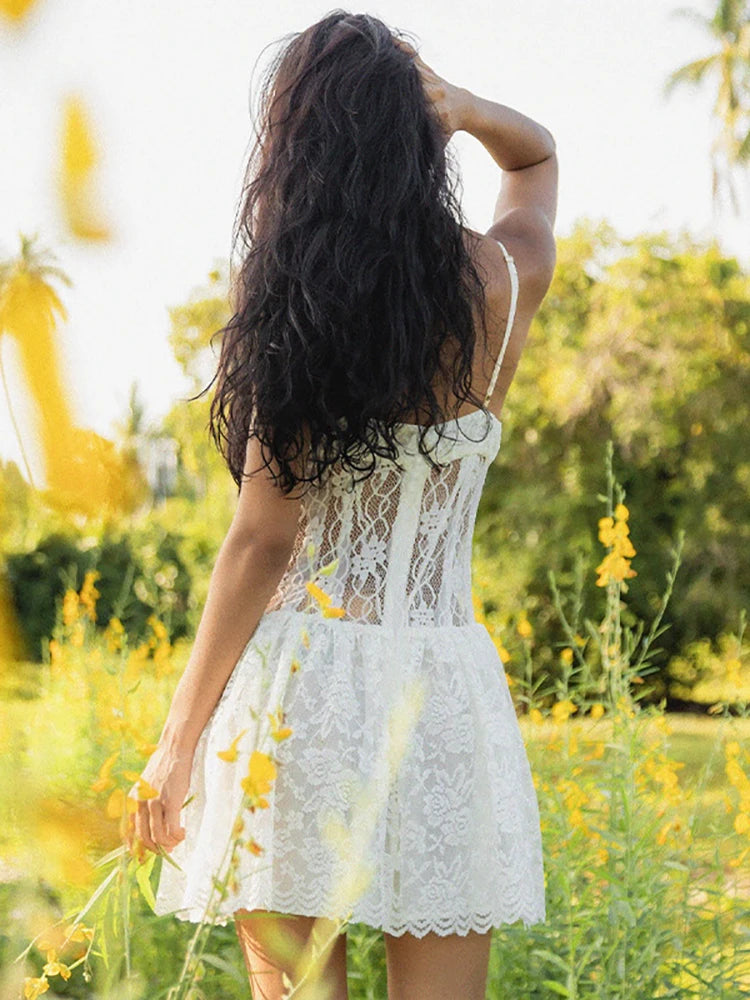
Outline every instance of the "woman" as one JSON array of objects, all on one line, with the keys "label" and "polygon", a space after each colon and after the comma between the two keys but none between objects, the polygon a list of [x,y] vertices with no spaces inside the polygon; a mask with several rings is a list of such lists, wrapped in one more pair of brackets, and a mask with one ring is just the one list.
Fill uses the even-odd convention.
[{"label": "woman", "polygon": [[[241,824],[245,844],[221,908],[221,920],[235,919],[255,998],[280,1000],[316,918],[360,920],[385,931],[389,1000],[484,998],[492,927],[521,919],[528,925],[546,918],[537,799],[499,654],[471,610],[470,554],[475,512],[486,471],[499,449],[502,407],[533,317],[547,291],[555,265],[556,153],[551,133],[524,115],[445,81],[376,17],[335,10],[290,40],[271,67],[238,230],[245,251],[230,285],[234,315],[224,332],[210,430],[240,488],[236,514],[219,553],[195,643],[144,777],[160,794],[138,803],[132,835],[150,850],[166,849],[181,869],[162,863],[158,910],[199,921],[244,790],[254,803]],[[445,143],[459,129],[476,136],[504,171],[493,222],[484,235],[462,225]],[[410,691],[421,691],[396,772],[383,779],[395,709]],[[328,993],[294,994],[346,998],[346,934],[338,934],[323,975]],[[353,871],[364,873],[351,908],[330,902],[337,883]],[[257,745],[266,718],[267,771],[249,782],[248,756]],[[340,817],[338,856],[324,826],[331,815]],[[370,788],[377,806],[362,827],[362,790]],[[368,834],[355,850],[354,826]]]}]

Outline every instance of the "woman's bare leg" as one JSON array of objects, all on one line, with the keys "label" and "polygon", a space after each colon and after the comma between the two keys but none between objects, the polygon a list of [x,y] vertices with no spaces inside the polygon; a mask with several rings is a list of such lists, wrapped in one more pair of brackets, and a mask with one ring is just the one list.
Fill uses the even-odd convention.
[{"label": "woman's bare leg", "polygon": [[431,932],[420,938],[408,933],[398,936],[384,934],[388,983],[388,1000],[485,1000],[492,930],[485,933],[471,931],[466,935],[453,934],[442,936]]},{"label": "woman's bare leg", "polygon": [[[283,985],[282,972],[296,985],[300,974],[300,963],[315,927],[315,938],[321,945],[329,939],[335,927],[333,922],[313,917],[276,913],[258,909],[235,911],[235,925],[249,976],[253,1000],[281,1000],[288,987]],[[294,1000],[348,1000],[346,960],[346,932],[338,935],[324,966],[317,977],[314,972],[294,996]]]}]

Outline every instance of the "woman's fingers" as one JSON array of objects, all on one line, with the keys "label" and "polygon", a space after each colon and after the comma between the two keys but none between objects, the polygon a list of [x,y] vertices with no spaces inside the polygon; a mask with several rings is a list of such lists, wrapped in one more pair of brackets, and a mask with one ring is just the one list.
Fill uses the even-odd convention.
[{"label": "woman's fingers", "polygon": [[158,853],[158,849],[155,843],[152,835],[151,820],[151,812],[149,808],[149,804],[151,800],[138,800],[138,807],[135,816],[135,831],[136,835],[142,842],[146,848]]},{"label": "woman's fingers", "polygon": [[173,845],[184,839],[185,833],[184,828],[180,826],[179,807],[179,803],[169,801],[164,804],[164,810],[165,830]]}]

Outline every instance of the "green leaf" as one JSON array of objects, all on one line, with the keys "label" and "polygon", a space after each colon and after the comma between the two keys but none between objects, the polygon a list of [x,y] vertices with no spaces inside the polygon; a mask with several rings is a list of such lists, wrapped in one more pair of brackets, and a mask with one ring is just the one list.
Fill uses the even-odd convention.
[{"label": "green leaf", "polygon": [[150,880],[150,875],[156,858],[156,854],[150,852],[150,856],[141,864],[135,869],[136,880],[142,895],[153,912],[155,913],[156,902]]},{"label": "green leaf", "polygon": [[561,996],[570,998],[572,995],[568,988],[559,983],[558,982],[546,979],[541,983],[554,993]]}]

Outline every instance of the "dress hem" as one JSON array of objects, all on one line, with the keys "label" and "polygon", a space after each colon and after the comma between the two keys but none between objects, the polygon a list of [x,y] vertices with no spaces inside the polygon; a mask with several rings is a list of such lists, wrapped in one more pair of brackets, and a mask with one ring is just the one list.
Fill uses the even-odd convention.
[{"label": "dress hem", "polygon": [[[408,920],[397,924],[387,920],[382,920],[371,914],[351,914],[346,924],[364,924],[375,930],[398,936],[409,933],[420,939],[430,932],[442,936],[453,935],[466,936],[471,932],[484,933],[491,929],[512,926],[521,920],[524,928],[546,923],[546,910],[538,911],[496,913],[491,915],[473,914],[467,917],[453,917],[441,922],[432,918]],[[213,922],[224,927],[234,919],[234,911],[242,909],[262,909],[281,914],[315,917],[328,920],[344,919],[323,912],[323,906],[289,904],[275,905],[271,903],[245,905],[238,903],[233,905],[231,913],[220,912]],[[161,911],[160,916],[172,916],[184,922],[200,923],[205,915],[205,909],[199,906],[190,906],[181,908]]]}]

